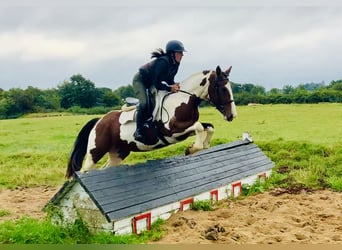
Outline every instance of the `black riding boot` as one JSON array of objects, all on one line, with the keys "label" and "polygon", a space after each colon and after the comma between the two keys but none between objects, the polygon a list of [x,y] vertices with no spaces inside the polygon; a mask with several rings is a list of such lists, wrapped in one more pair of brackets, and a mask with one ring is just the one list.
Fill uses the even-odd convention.
[{"label": "black riding boot", "polygon": [[144,110],[140,108],[139,106],[137,110],[136,121],[136,126],[137,124],[136,130],[134,134],[134,136],[135,140],[139,141],[143,143],[145,143],[146,139],[144,135],[144,131],[145,117]]}]

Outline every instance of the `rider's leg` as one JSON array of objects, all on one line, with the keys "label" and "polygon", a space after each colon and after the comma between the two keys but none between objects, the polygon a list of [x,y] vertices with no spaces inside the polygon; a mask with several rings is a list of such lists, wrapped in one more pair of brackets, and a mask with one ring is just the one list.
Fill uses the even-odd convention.
[{"label": "rider's leg", "polygon": [[134,134],[135,139],[139,141],[143,141],[144,137],[143,132],[143,127],[147,117],[146,115],[147,109],[147,102],[146,89],[138,72],[134,77],[133,82],[133,86],[136,96],[139,100],[139,105],[137,108],[136,122],[137,126],[136,130]]},{"label": "rider's leg", "polygon": [[145,125],[148,126],[152,125],[153,121],[153,119],[152,114],[154,109],[155,103],[154,98],[155,100],[155,97],[153,93],[154,92],[149,89],[146,89],[146,104],[147,102],[145,114],[146,120],[145,119],[146,123]]},{"label": "rider's leg", "polygon": [[145,123],[146,119],[145,113],[146,111],[145,105],[141,105],[141,102],[137,108],[136,121],[136,126],[137,124],[136,130],[134,134],[135,139],[140,141],[143,140],[144,135],[143,134],[143,127]]}]

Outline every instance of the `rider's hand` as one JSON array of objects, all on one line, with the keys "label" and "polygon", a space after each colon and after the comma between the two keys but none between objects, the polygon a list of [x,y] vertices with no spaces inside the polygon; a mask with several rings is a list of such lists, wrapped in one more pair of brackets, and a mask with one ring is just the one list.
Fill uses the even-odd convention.
[{"label": "rider's hand", "polygon": [[175,83],[175,84],[171,86],[171,92],[176,93],[174,92],[178,92],[180,88],[179,83]]}]

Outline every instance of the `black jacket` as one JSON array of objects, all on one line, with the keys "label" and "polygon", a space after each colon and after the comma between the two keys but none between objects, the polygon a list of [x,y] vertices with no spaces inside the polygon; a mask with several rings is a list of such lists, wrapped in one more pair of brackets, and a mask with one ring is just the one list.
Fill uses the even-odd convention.
[{"label": "black jacket", "polygon": [[146,88],[149,88],[154,85],[157,90],[162,90],[171,91],[171,87],[174,83],[175,85],[174,78],[178,70],[179,64],[169,55],[164,55],[159,57],[144,65],[140,67],[139,71],[142,77],[144,84]]}]

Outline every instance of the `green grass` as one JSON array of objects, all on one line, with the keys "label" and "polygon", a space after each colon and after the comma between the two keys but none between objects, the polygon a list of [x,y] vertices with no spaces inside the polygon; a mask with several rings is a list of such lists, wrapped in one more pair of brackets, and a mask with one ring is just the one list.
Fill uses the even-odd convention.
[{"label": "green grass", "polygon": [[95,234],[90,233],[86,225],[81,220],[77,220],[74,224],[64,227],[52,224],[50,221],[44,221],[42,222],[28,217],[24,217],[15,222],[7,221],[1,224],[0,225],[0,244],[96,244],[138,244],[145,243],[148,241],[155,241],[161,238],[163,234],[162,227],[164,222],[159,219],[151,225],[151,230],[142,232],[140,235],[130,235],[114,236],[113,234],[104,232]]},{"label": "green grass", "polygon": [[0,212],[0,217],[6,216],[11,214],[10,211],[1,209]]},{"label": "green grass", "polygon": [[67,161],[71,149],[78,132],[85,123],[94,116],[63,116],[61,117],[26,118],[11,120],[0,120],[0,188],[32,187],[46,184],[55,186],[63,183]]},{"label": "green grass", "polygon": [[[317,172],[320,166],[330,173],[332,168],[337,168],[338,175],[334,178],[329,177],[327,182],[339,190],[340,184],[340,172],[342,155],[340,137],[342,133],[342,104],[319,104],[297,105],[278,105],[244,106],[238,107],[238,117],[230,123],[223,120],[221,114],[213,108],[201,108],[200,120],[204,122],[211,122],[215,127],[212,145],[230,142],[240,139],[243,132],[250,132],[256,144],[266,149],[268,154],[277,165],[290,164],[308,165],[316,169],[312,172]],[[0,120],[0,189],[46,185],[54,186],[63,184],[68,157],[75,139],[79,131],[86,122],[97,115],[62,116],[43,117],[37,118],[32,117],[9,120]],[[185,141],[153,152],[132,153],[125,161],[131,164],[151,159],[158,159],[170,156],[183,154],[187,146],[192,143],[194,138],[192,137]],[[327,156],[316,154],[316,158],[312,158],[309,151],[305,150],[305,145],[309,145],[325,152]],[[305,170],[298,174],[298,178],[304,178],[307,183],[316,181],[308,177],[309,171]],[[310,159],[303,159],[303,154],[307,154]],[[105,157],[99,165],[105,162]],[[287,159],[292,161],[284,163]]]},{"label": "green grass", "polygon": [[212,211],[213,209],[212,204],[210,200],[203,200],[199,201],[196,201],[192,203],[191,208],[193,210],[198,211],[202,210],[203,211]]},{"label": "green grass", "polygon": [[[249,195],[276,187],[304,186],[310,188],[327,188],[337,191],[342,191],[342,143],[340,137],[342,133],[342,104],[312,104],[308,105],[278,105],[246,106],[238,107],[238,117],[231,123],[224,121],[219,113],[213,108],[204,108],[200,110],[202,122],[210,122],[216,127],[212,142],[213,145],[239,140],[243,132],[250,132],[255,142],[271,160],[275,161],[275,167],[271,177],[267,179],[265,183],[258,183],[242,187],[244,195]],[[64,176],[69,154],[80,128],[95,115],[83,115],[81,116],[29,117],[12,120],[0,120],[0,189],[46,185],[54,186],[63,184],[65,180]],[[161,227],[163,222],[159,220],[153,224],[153,230],[145,232],[138,236],[115,236],[105,233],[91,234],[80,220],[65,228],[51,224],[48,220],[44,221],[24,217],[15,222],[7,221],[0,224],[0,243],[59,243],[70,244],[81,243],[85,244],[92,243],[144,243],[151,240],[158,240],[163,234]],[[133,153],[127,158],[126,163],[131,163],[183,154],[187,146],[192,143],[194,138],[189,138],[184,142],[151,152]],[[206,201],[195,204],[200,209],[208,209],[210,205]],[[0,209],[0,216],[6,216],[10,211]]]}]

